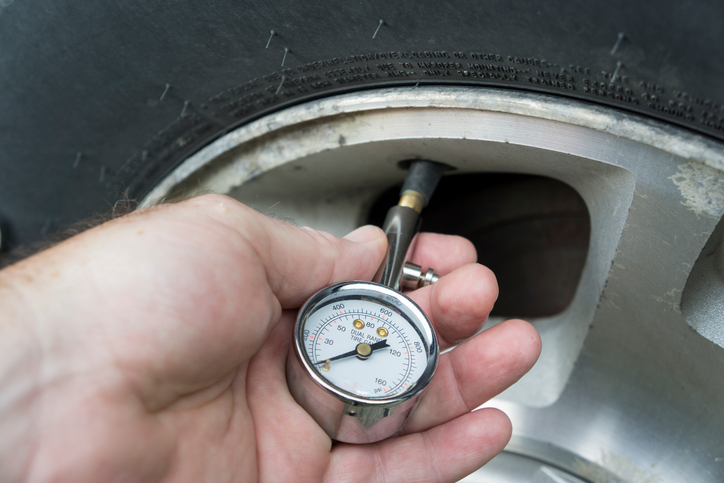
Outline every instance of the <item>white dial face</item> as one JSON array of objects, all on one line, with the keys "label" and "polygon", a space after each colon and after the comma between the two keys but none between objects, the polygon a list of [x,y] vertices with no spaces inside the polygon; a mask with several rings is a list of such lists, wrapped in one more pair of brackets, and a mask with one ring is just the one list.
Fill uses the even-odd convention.
[{"label": "white dial face", "polygon": [[427,365],[427,347],[418,331],[402,314],[390,306],[364,299],[347,299],[318,306],[307,318],[302,333],[306,354],[318,375],[336,387],[354,395],[370,398],[383,398],[398,395],[412,388],[422,375]]}]

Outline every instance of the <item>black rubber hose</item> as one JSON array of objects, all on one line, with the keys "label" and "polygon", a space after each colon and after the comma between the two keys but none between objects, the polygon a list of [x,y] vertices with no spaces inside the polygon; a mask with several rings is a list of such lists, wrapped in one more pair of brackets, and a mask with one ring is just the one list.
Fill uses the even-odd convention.
[{"label": "black rubber hose", "polygon": [[412,190],[419,192],[425,199],[425,205],[426,207],[443,173],[451,168],[444,164],[437,162],[422,160],[412,162],[407,176],[400,193],[402,195],[405,191]]}]

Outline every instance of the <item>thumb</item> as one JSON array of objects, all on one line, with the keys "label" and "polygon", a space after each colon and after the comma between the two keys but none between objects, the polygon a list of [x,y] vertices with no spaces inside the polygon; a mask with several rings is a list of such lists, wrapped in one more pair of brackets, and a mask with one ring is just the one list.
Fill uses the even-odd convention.
[{"label": "thumb", "polygon": [[[384,257],[387,239],[379,228],[362,227],[343,239],[309,228],[300,228],[265,216],[223,195],[206,195],[175,204],[143,210],[95,228],[2,271],[0,277],[25,296],[18,301],[18,312],[36,320],[34,324],[54,354],[63,354],[87,368],[91,359],[122,365],[129,374],[141,374],[137,386],[146,399],[153,398],[155,407],[161,407],[180,394],[190,393],[226,374],[257,350],[279,319],[281,308],[298,308],[309,296],[329,284],[356,279],[371,279]],[[0,305],[6,306],[7,298],[0,291]]]},{"label": "thumb", "polygon": [[269,218],[243,207],[244,216],[248,221],[258,225],[254,233],[246,236],[248,243],[254,247],[266,269],[267,282],[283,308],[295,308],[300,306],[309,296],[328,285],[351,280],[371,280],[383,260],[387,246],[387,240],[381,228],[369,225],[358,228],[343,238],[338,238],[328,233],[315,230],[308,227],[298,228],[281,221]]},{"label": "thumb", "polygon": [[366,225],[358,228],[343,237],[343,239],[357,243],[378,242],[380,237],[381,230],[379,228],[372,225]]}]

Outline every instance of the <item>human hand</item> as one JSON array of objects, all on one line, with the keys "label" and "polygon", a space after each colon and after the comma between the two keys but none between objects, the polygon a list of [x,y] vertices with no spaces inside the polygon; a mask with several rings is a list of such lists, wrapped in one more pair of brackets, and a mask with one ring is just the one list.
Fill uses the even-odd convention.
[{"label": "human hand", "polygon": [[[335,444],[292,398],[286,385],[285,366],[296,310],[309,296],[325,286],[341,281],[371,279],[383,259],[387,241],[379,228],[363,227],[344,239],[270,219],[226,197],[209,195],[141,211],[99,226],[0,272],[0,480],[5,481],[292,481],[452,481],[469,474],[501,451],[511,435],[510,421],[496,409],[473,410],[520,378],[536,362],[541,343],[534,328],[522,321],[508,321],[471,338],[440,357],[437,374],[400,436],[369,445]],[[493,273],[476,263],[473,245],[458,237],[422,234],[412,261],[435,268],[443,276],[437,284],[408,294],[433,320],[442,350],[478,332],[498,294]]]}]

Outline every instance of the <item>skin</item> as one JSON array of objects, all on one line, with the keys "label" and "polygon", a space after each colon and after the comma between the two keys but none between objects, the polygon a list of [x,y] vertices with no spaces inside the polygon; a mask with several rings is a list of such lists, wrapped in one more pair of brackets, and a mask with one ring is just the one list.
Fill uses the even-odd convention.
[{"label": "skin", "polygon": [[334,282],[371,279],[383,259],[387,241],[379,228],[363,227],[343,238],[270,219],[224,196],[207,195],[176,204],[139,211],[96,227],[0,272],[0,481],[335,481],[454,481],[477,469],[503,449],[511,434],[510,420],[498,409],[474,409],[518,380],[535,363],[541,349],[537,331],[524,321],[511,320],[472,337],[481,328],[498,294],[494,274],[477,263],[473,246],[461,237],[421,234],[413,259],[416,264],[435,267],[443,276],[438,283],[409,294],[433,320],[442,349],[463,341],[454,350],[441,356],[437,373],[418,408],[400,435],[372,445],[335,444],[290,396],[284,371],[296,310],[313,293]]}]

